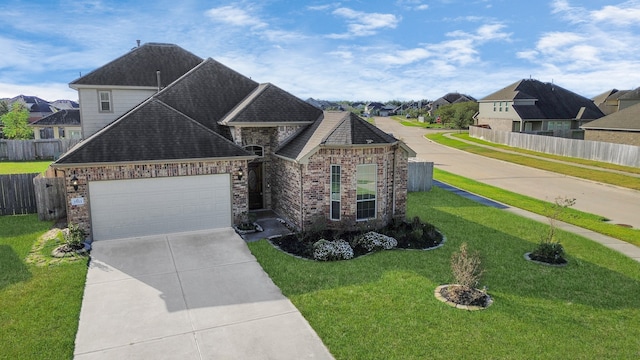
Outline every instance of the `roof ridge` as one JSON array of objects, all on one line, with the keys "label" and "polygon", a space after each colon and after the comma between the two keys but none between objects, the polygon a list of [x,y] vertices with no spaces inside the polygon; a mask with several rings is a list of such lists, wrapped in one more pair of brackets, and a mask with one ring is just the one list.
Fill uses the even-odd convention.
[{"label": "roof ridge", "polygon": [[261,83],[253,90],[241,101],[232,108],[217,124],[223,125],[227,125],[234,118],[240,114],[261,94],[273,84],[268,82],[266,83]]}]

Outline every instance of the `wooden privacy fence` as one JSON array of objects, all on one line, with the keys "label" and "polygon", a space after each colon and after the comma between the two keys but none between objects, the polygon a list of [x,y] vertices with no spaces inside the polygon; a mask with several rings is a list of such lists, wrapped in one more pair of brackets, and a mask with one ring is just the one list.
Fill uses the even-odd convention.
[{"label": "wooden privacy fence", "polygon": [[27,161],[41,159],[56,159],[80,141],[81,140],[61,139],[33,140],[3,140],[0,140],[0,160],[19,161]]},{"label": "wooden privacy fence", "polygon": [[640,146],[595,141],[571,139],[556,137],[492,130],[473,126],[470,126],[469,131],[470,136],[495,143],[531,150],[539,152],[611,163],[625,166],[636,167],[640,167]]},{"label": "wooden privacy fence", "polygon": [[0,215],[13,215],[35,213],[37,212],[37,207],[33,182],[33,178],[39,174],[20,174],[0,175]]},{"label": "wooden privacy fence", "polygon": [[420,160],[410,159],[408,163],[408,171],[407,188],[408,192],[430,191],[433,185],[433,171],[434,163],[422,161]]},{"label": "wooden privacy fence", "polygon": [[66,206],[64,178],[45,178],[37,173],[32,173],[28,174],[22,174],[0,175],[0,215],[18,215],[23,214],[38,213],[40,220],[55,220],[66,216]]}]

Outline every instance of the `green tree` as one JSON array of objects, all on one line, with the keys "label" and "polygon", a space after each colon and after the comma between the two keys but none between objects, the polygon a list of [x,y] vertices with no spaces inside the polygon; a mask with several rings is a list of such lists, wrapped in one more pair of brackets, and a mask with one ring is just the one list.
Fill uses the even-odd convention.
[{"label": "green tree", "polygon": [[0,116],[1,116],[9,112],[9,108],[8,103],[4,100],[0,100]]},{"label": "green tree", "polygon": [[454,128],[461,129],[466,128],[473,123],[473,116],[478,110],[479,106],[477,102],[464,102],[442,106],[435,111],[436,115],[440,116],[442,123],[450,124]]},{"label": "green tree", "polygon": [[12,106],[10,111],[0,117],[0,121],[3,126],[3,133],[6,138],[11,139],[31,139],[33,136],[33,132],[28,124],[29,112],[23,104],[16,102]]}]

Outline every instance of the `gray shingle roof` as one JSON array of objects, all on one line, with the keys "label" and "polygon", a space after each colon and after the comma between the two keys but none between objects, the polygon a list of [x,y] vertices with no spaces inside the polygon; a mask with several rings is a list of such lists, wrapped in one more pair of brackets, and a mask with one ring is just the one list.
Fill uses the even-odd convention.
[{"label": "gray shingle roof", "polygon": [[220,123],[231,125],[247,123],[252,124],[271,124],[294,123],[306,122],[310,124],[322,116],[322,110],[317,108],[285,91],[272,84],[267,83],[261,85],[257,88],[248,96],[231,112]]},{"label": "gray shingle roof", "polygon": [[640,131],[640,104],[634,105],[598,119],[581,126],[581,128],[591,130],[613,130],[636,131]]},{"label": "gray shingle roof", "polygon": [[208,158],[249,156],[252,155],[219,134],[167,105],[155,98],[151,98],[141,105],[109,125],[62,156],[56,163],[61,164],[88,163],[110,163]]},{"label": "gray shingle roof", "polygon": [[214,60],[209,58],[197,66],[178,81],[164,89],[155,96],[170,106],[201,123],[208,128],[219,133],[232,140],[229,128],[218,124],[220,120],[257,87],[258,83]]},{"label": "gray shingle roof", "polygon": [[80,118],[80,109],[64,109],[66,110],[61,110],[33,122],[31,125],[36,126],[68,125],[73,126],[75,125],[80,126],[81,123]]},{"label": "gray shingle roof", "polygon": [[173,44],[147,43],[139,47],[135,48],[126,54],[91,72],[73,81],[70,85],[104,85],[157,87],[156,71],[160,69],[161,85],[165,86],[171,83],[200,63],[203,59]]},{"label": "gray shingle roof", "polygon": [[624,100],[636,100],[640,99],[640,87],[637,88],[633,90],[629,90],[619,97],[619,99]]},{"label": "gray shingle roof", "polygon": [[392,144],[398,142],[398,140],[350,112],[325,111],[323,117],[296,135],[276,150],[276,154],[285,157],[292,159],[299,160],[313,152],[320,146],[344,146],[361,145]]},{"label": "gray shingle roof", "polygon": [[545,83],[531,79],[521,80],[485,97],[480,101],[505,101],[517,99],[537,99],[535,105],[524,106],[514,105],[514,109],[522,119],[574,119],[580,112],[583,107],[585,108],[580,119],[597,119],[604,115],[600,109],[596,106],[592,100],[577,94],[551,83]]}]

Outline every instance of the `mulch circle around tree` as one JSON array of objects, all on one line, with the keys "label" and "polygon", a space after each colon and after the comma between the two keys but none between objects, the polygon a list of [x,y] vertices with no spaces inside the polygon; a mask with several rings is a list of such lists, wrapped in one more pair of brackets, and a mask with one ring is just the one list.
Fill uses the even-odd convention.
[{"label": "mulch circle around tree", "polygon": [[489,307],[493,302],[492,298],[485,292],[478,289],[472,288],[461,291],[454,297],[451,293],[454,288],[461,290],[462,286],[457,284],[445,284],[437,287],[434,292],[434,295],[438,300],[443,302],[452,307],[465,310],[472,311],[483,310]]},{"label": "mulch circle around tree", "polygon": [[524,254],[524,258],[528,261],[547,266],[558,267],[562,267],[566,266],[568,263],[567,259],[562,258],[552,261],[545,261],[545,259],[536,258],[532,256],[533,255],[529,252]]}]

